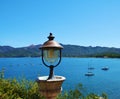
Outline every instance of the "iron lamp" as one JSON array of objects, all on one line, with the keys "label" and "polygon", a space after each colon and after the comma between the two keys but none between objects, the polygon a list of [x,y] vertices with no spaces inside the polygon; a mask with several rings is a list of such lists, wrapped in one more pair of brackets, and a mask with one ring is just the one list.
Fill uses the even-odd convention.
[{"label": "iron lamp", "polygon": [[45,66],[50,68],[50,72],[49,75],[48,80],[51,79],[55,78],[54,77],[53,69],[60,64],[61,60],[61,49],[63,49],[63,48],[60,44],[55,41],[54,42],[54,38],[55,38],[52,34],[51,32],[50,35],[48,37],[48,41],[45,42],[40,48],[42,51],[42,61]]}]

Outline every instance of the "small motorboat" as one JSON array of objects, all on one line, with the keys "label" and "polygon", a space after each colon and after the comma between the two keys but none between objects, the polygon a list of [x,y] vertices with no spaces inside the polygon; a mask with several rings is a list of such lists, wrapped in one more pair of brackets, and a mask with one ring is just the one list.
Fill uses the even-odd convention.
[{"label": "small motorboat", "polygon": [[109,68],[107,67],[103,67],[100,69],[107,71],[105,70],[109,70]]},{"label": "small motorboat", "polygon": [[88,72],[84,75],[87,76],[94,76],[94,73],[90,72]]}]

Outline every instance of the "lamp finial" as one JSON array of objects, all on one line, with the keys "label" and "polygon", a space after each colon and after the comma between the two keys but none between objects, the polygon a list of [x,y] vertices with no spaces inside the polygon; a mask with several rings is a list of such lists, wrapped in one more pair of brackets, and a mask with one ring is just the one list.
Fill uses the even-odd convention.
[{"label": "lamp finial", "polygon": [[50,31],[50,35],[48,37],[49,40],[53,40],[55,38]]}]

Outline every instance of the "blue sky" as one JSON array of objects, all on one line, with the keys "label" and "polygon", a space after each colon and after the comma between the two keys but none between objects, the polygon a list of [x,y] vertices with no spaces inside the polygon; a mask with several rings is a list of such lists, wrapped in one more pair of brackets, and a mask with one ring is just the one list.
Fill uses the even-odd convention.
[{"label": "blue sky", "polygon": [[85,46],[100,46],[115,47],[120,48],[120,0],[0,0],[0,44],[1,46],[5,45],[9,45],[15,47],[28,46],[32,44],[41,44],[47,40],[46,36],[48,36],[50,32],[52,32],[56,38],[54,39],[57,41],[64,44],[71,44]]}]

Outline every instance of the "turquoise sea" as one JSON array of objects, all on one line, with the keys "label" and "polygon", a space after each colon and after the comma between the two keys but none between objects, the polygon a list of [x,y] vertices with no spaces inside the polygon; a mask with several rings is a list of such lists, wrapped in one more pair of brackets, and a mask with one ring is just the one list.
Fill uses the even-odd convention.
[{"label": "turquoise sea", "polygon": [[[58,75],[66,77],[66,81],[63,84],[63,90],[73,89],[74,88],[80,83],[82,83],[84,88],[86,89],[86,93],[89,92],[93,92],[100,95],[103,92],[107,93],[109,98],[110,99],[120,99],[120,59],[114,58],[115,59],[111,58],[62,58],[62,60],[59,66],[54,69],[55,76],[56,75]],[[5,71],[5,78],[15,78],[19,79],[23,77],[30,80],[37,80],[35,79],[39,76],[44,76],[49,74],[49,68],[45,67],[42,63],[41,58],[0,58],[0,70],[3,68]],[[94,76],[89,77],[85,76],[85,73],[89,72],[87,71],[92,71],[94,74]],[[105,71],[101,70],[102,66],[103,67],[105,66],[109,67],[109,70]],[[88,67],[94,67],[94,70],[88,70]]]}]

